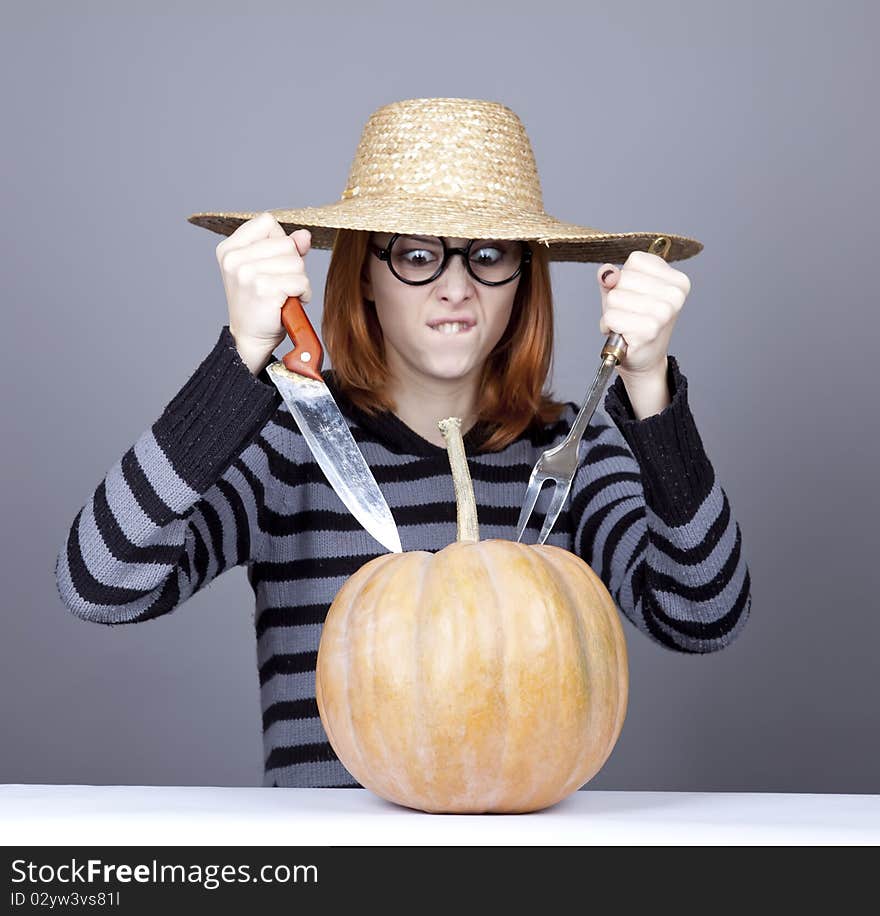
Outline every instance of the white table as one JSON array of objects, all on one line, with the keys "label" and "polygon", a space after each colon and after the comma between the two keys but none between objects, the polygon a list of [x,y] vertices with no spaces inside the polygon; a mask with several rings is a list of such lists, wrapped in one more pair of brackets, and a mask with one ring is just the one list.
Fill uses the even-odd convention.
[{"label": "white table", "polygon": [[515,815],[451,815],[425,814],[391,804],[363,789],[333,789],[56,785],[0,784],[0,843],[13,846],[92,845],[184,846],[333,845],[377,846],[386,845],[794,845],[880,844],[880,795],[847,795],[625,791],[579,791],[543,812]]}]

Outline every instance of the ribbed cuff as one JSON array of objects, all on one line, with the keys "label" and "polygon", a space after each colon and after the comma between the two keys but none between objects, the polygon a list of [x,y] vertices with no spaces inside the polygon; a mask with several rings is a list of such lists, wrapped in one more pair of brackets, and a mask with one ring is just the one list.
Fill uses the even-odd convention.
[{"label": "ribbed cuff", "polygon": [[682,375],[675,356],[669,355],[667,373],[671,402],[660,413],[637,420],[622,378],[618,375],[606,393],[605,409],[618,427],[639,463],[647,505],[670,527],[688,523],[713,487],[715,476],[714,469],[707,456],[688,403],[686,377]]},{"label": "ribbed cuff", "polygon": [[179,392],[168,404],[152,428],[156,439],[180,476],[197,492],[203,493],[213,485],[256,436],[281,403],[281,396],[264,371],[256,378],[241,359],[228,326],[224,325],[215,346]]}]

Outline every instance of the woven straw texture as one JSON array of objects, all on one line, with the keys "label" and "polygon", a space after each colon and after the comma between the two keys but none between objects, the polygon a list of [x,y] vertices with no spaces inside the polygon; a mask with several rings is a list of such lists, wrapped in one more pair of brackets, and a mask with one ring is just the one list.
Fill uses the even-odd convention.
[{"label": "woven straw texture", "polygon": [[[340,200],[323,206],[269,210],[288,233],[298,228],[310,229],[313,248],[332,249],[337,229],[429,234],[448,237],[521,239],[545,245],[550,260],[622,263],[633,250],[646,250],[659,235],[672,241],[666,261],[682,260],[698,253],[704,246],[694,238],[663,232],[610,232],[558,220],[545,212],[538,172],[531,144],[522,122],[510,108],[498,102],[452,98],[431,98],[397,101],[376,109],[365,125]],[[263,211],[246,212],[206,212],[189,215],[191,223],[228,237],[243,223]]]}]

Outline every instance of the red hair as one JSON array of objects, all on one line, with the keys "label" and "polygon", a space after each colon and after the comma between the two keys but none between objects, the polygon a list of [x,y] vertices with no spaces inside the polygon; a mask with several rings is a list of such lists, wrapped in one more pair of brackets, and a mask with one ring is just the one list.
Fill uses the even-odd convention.
[{"label": "red hair", "polygon": [[[565,406],[543,390],[551,366],[553,342],[553,310],[548,258],[540,245],[533,245],[532,259],[519,280],[509,325],[485,362],[480,379],[477,407],[478,420],[495,426],[481,450],[498,451],[513,441],[535,421],[543,425],[558,420]],[[388,392],[390,376],[384,357],[384,338],[373,304],[362,297],[361,278],[368,253],[369,231],[338,229],[335,239],[325,285],[322,328],[323,343],[331,359],[334,378],[341,390],[357,406],[371,415],[384,410],[394,411],[395,406]]]}]

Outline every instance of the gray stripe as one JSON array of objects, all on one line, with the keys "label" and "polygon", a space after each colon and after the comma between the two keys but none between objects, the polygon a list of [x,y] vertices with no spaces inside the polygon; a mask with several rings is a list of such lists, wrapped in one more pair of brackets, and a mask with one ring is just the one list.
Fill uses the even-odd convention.
[{"label": "gray stripe", "polygon": [[690,650],[699,652],[714,651],[722,648],[736,639],[745,625],[748,615],[748,605],[732,630],[727,633],[722,639],[708,640],[685,636],[672,630],[661,621],[655,619],[655,624],[678,645]]},{"label": "gray stripe", "polygon": [[[214,549],[207,523],[201,510],[197,507],[191,515],[189,519],[190,526],[198,531],[208,555],[208,562],[200,589],[204,588],[219,574],[218,563],[218,558]],[[194,537],[188,545],[188,554],[191,546],[190,561],[192,579],[194,583],[199,574],[195,567],[195,542]]]},{"label": "gray stripe", "polygon": [[303,624],[292,627],[270,628],[263,632],[258,640],[257,657],[261,664],[268,660],[273,654],[318,651],[323,624]]},{"label": "gray stripe", "polygon": [[649,520],[652,528],[676,543],[691,544],[702,541],[706,533],[720,512],[723,496],[717,477],[712,488],[696,512],[693,518],[686,524],[670,528],[648,507]]},{"label": "gray stripe", "polygon": [[726,614],[734,604],[742,588],[747,571],[746,563],[739,562],[729,582],[714,599],[704,602],[696,602],[667,591],[654,591],[655,598],[665,613],[678,620],[693,620],[709,623],[715,622]]},{"label": "gray stripe", "polygon": [[[272,511],[280,515],[289,514],[297,509],[298,505],[306,498],[310,498],[311,494],[307,497],[308,488],[301,486],[290,486],[280,481],[270,472],[268,459],[262,451],[253,447],[246,450],[241,456],[248,468],[261,483],[262,487],[263,504]],[[250,491],[250,485],[245,483],[246,488]]]},{"label": "gray stripe", "polygon": [[[638,498],[634,496],[619,503],[608,511],[599,526],[595,535],[593,553],[593,561],[600,569],[607,539],[611,530],[620,520],[640,505]],[[635,541],[645,529],[646,525],[643,517],[637,519],[629,525],[621,540],[629,537],[632,546],[634,536],[630,532],[634,530],[638,532]],[[612,569],[612,584],[621,570]],[[601,507],[597,506],[596,511]],[[618,583],[615,587],[620,587]]]},{"label": "gray stripe", "polygon": [[[265,699],[263,703],[263,710],[267,709],[276,702],[282,702],[299,699],[315,698],[315,671],[287,674],[276,674],[261,688]],[[275,648],[274,654],[282,654],[284,650],[283,645]],[[260,667],[264,663],[264,659],[259,660]]]},{"label": "gray stripe", "polygon": [[[205,494],[200,502],[211,506],[217,513],[221,526],[221,543],[225,565],[224,569],[234,568],[237,550],[237,530],[233,512],[228,499],[215,483]],[[208,531],[207,523],[205,523],[206,546],[213,553],[212,543]],[[241,474],[236,471],[239,481],[241,481]],[[227,479],[225,474],[223,480]]]},{"label": "gray stripe", "polygon": [[[633,581],[636,574],[644,560],[647,548],[643,548],[640,557],[633,559],[630,567],[620,585],[616,586],[616,590],[611,590],[613,594],[617,594],[617,599],[620,606],[630,609],[638,616],[644,618],[639,609],[634,609]],[[625,556],[624,565],[631,560],[631,548],[629,553],[620,556]],[[616,572],[612,574],[613,580],[617,578]]]},{"label": "gray stripe", "polygon": [[[108,623],[106,622],[122,623],[129,622],[141,614],[154,604],[161,590],[161,586],[143,598],[135,602],[121,606],[107,605],[98,605],[85,601],[74,588],[71,578],[65,549],[58,556],[57,579],[59,590],[68,609],[76,616],[91,622]],[[180,581],[181,591],[183,593],[184,582]]]},{"label": "gray stripe", "polygon": [[271,787],[275,781],[280,787],[291,786],[306,788],[317,788],[334,785],[340,785],[352,781],[352,777],[338,760],[311,763],[297,764],[288,767],[278,768],[266,771],[263,780],[263,785]]},{"label": "gray stripe", "polygon": [[260,556],[259,550],[264,534],[259,527],[257,497],[243,473],[237,468],[231,467],[224,476],[234,487],[242,500],[246,514],[250,537],[250,559]]},{"label": "gray stripe", "polygon": [[[701,562],[693,565],[681,564],[660,549],[652,549],[649,561],[652,568],[678,581],[694,585],[701,585],[711,580],[726,563],[733,551],[736,539],[736,521],[731,515],[728,525],[712,552]],[[676,537],[674,542],[683,547],[692,547],[696,545],[682,543],[680,538]],[[719,503],[718,510],[722,509]]]},{"label": "gray stripe", "polygon": [[180,478],[166,455],[157,442],[151,428],[141,435],[134,447],[134,452],[147,478],[155,491],[174,512],[180,514],[196,502],[200,495]]},{"label": "gray stripe", "polygon": [[128,540],[135,544],[146,544],[170,546],[179,543],[179,532],[175,525],[170,528],[157,526],[140,507],[122,472],[122,463],[121,459],[111,467],[105,478],[105,487],[108,503],[114,516]]},{"label": "gray stripe", "polygon": [[[80,543],[83,554],[83,561],[89,573],[95,580],[109,586],[138,589],[151,589],[164,579],[172,567],[171,563],[134,563],[120,560],[111,554],[98,529],[94,513],[94,495],[86,505],[81,515],[78,530]],[[169,522],[169,527],[173,528],[178,537],[177,543],[182,545],[186,523],[182,520]]]},{"label": "gray stripe", "polygon": [[[628,595],[628,606],[632,608],[632,583],[634,575],[646,553],[647,544],[642,544],[640,557],[633,556],[647,527],[643,519],[638,519],[625,530],[612,557],[610,575],[609,591],[613,595],[620,593]],[[598,572],[602,565],[602,553],[596,553],[593,558]],[[633,504],[628,504],[631,509]]]},{"label": "gray stripe", "polygon": [[277,720],[271,724],[265,733],[266,746],[271,749],[283,747],[299,746],[311,743],[328,742],[328,738],[320,718]]},{"label": "gray stripe", "polygon": [[649,636],[648,626],[644,616],[641,601],[636,609],[632,605],[632,597],[630,593],[629,602],[625,605],[619,602],[617,604],[618,609],[623,616],[628,620],[640,631]]},{"label": "gray stripe", "polygon": [[298,604],[307,604],[330,603],[349,576],[335,576],[324,579],[310,578],[299,579],[295,582],[273,581],[263,581],[259,586],[262,605],[274,607],[291,605],[294,601]]}]

